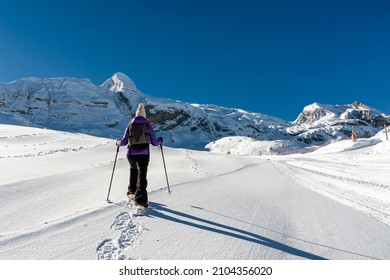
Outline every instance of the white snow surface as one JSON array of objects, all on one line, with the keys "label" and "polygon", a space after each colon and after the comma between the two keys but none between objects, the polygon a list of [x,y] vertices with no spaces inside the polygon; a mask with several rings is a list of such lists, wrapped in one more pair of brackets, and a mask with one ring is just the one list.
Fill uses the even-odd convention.
[{"label": "white snow surface", "polygon": [[115,140],[65,132],[28,127],[2,124],[0,128],[0,167],[2,171],[0,185],[0,259],[92,259],[181,260],[236,259],[244,260],[267,259],[274,260],[311,259],[390,259],[390,141],[385,141],[382,134],[367,140],[337,142],[303,155],[267,156],[237,156],[185,149],[163,148],[172,194],[168,195],[160,149],[152,148],[148,175],[150,208],[143,216],[135,216],[133,208],[127,205],[126,198],[129,170],[125,149],[121,148],[117,162],[110,197],[111,203],[106,202],[107,194],[116,152]]}]

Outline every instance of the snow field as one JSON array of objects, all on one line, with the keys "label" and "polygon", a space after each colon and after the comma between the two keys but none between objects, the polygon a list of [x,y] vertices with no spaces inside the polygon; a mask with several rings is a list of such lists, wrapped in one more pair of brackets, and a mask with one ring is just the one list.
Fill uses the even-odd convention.
[{"label": "snow field", "polygon": [[[125,157],[125,149],[121,148],[116,167],[109,203],[105,202],[116,150],[115,140],[49,130],[7,125],[0,125],[0,166],[2,173],[0,184],[0,259],[105,259],[164,260],[253,259],[390,259],[390,228],[384,215],[364,210],[370,207],[381,213],[388,213],[388,150],[385,143],[378,141],[363,148],[345,147],[338,151],[324,151],[300,156],[262,157],[241,157],[182,149],[163,148],[172,194],[168,196],[161,154],[158,148],[152,148],[148,175],[150,208],[144,216],[134,216],[134,211],[125,201],[130,168]],[[366,205],[361,208],[342,202],[347,200]]]}]

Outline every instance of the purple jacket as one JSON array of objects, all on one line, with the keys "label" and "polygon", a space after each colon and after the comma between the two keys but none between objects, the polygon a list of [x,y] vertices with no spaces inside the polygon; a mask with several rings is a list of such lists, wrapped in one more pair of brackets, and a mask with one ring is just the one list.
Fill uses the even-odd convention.
[{"label": "purple jacket", "polygon": [[[149,133],[150,137],[150,141],[153,146],[158,146],[162,144],[160,140],[156,139],[156,137],[154,131],[152,127],[147,119],[141,116],[140,116],[133,118],[127,127],[122,138],[116,142],[117,146],[124,146],[128,145],[128,141],[129,136],[130,132],[130,127],[132,123],[139,124],[146,124],[148,133]],[[133,150],[128,146],[127,154],[130,155],[148,155],[149,153],[149,149],[140,150],[134,151],[136,150]]]}]

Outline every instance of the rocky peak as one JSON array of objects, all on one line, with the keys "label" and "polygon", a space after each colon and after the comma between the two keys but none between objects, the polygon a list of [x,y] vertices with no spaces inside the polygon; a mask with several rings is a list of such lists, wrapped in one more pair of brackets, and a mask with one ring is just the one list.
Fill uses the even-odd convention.
[{"label": "rocky peak", "polygon": [[134,82],[126,75],[120,72],[117,72],[110,78],[105,81],[102,85],[102,87],[114,93],[122,92],[138,92],[138,91]]},{"label": "rocky peak", "polygon": [[335,117],[335,113],[331,110],[330,109],[328,105],[324,105],[316,102],[317,103],[314,103],[304,107],[303,111],[299,114],[297,118],[293,123],[297,125],[310,124],[312,124],[324,118],[328,118]]}]

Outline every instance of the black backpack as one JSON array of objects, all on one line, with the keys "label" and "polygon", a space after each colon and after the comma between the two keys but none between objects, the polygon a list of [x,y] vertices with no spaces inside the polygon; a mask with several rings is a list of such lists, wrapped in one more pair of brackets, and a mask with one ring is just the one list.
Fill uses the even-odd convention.
[{"label": "black backpack", "polygon": [[149,148],[149,142],[150,136],[147,130],[147,126],[145,123],[141,124],[137,124],[132,123],[130,126],[129,145],[132,150],[143,150]]}]

